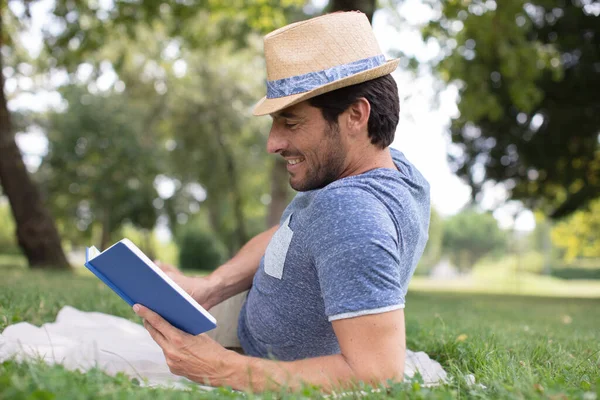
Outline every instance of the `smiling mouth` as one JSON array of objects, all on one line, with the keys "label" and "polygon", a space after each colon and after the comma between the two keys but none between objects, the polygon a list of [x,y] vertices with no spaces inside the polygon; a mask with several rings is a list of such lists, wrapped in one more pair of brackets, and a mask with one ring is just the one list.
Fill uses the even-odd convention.
[{"label": "smiling mouth", "polygon": [[287,165],[290,166],[296,165],[304,161],[306,159],[302,158],[296,158],[292,159],[287,159]]}]

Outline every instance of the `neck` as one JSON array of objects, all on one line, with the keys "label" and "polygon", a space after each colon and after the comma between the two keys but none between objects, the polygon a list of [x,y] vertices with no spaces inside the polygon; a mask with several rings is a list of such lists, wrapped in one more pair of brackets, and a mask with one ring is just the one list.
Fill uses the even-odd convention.
[{"label": "neck", "polygon": [[338,179],[361,174],[374,169],[381,168],[397,169],[397,168],[392,158],[389,148],[381,149],[371,145],[366,148],[360,150],[362,151],[356,152],[354,157],[348,157],[346,167]]}]

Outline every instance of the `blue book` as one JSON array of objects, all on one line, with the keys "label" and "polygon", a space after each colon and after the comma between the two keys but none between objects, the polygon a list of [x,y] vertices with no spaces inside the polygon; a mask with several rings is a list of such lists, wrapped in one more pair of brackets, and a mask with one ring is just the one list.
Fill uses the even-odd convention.
[{"label": "blue book", "polygon": [[86,248],[86,261],[85,266],[131,306],[138,304],[143,305],[159,314],[172,325],[190,334],[195,335],[214,329],[216,325],[216,320],[186,292],[170,278],[143,253],[137,246],[127,239],[123,239],[101,253],[94,247]]}]

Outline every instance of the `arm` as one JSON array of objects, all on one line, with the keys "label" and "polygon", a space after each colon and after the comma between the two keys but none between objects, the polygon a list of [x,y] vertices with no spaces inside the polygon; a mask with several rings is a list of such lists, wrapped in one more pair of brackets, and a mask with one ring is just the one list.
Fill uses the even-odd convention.
[{"label": "arm", "polygon": [[328,391],[338,388],[351,388],[360,381],[374,385],[392,380],[402,380],[404,371],[405,353],[405,330],[403,309],[377,314],[339,320],[332,323],[341,348],[341,354],[288,362],[280,362],[245,356],[225,349],[206,335],[191,336],[173,327],[157,314],[144,307],[137,305],[133,308],[144,320],[144,324],[154,339],[162,348],[169,368],[174,374],[184,376],[197,382],[217,386],[228,386],[234,389],[260,392],[271,389],[276,390],[283,388],[294,390],[299,389],[303,383],[319,386]]},{"label": "arm", "polygon": [[261,258],[264,255],[269,242],[279,226],[274,226],[268,230],[257,235],[245,244],[234,257],[213,272],[205,278],[198,278],[205,280],[201,285],[204,291],[207,282],[211,292],[209,308],[237,294],[249,289],[251,287],[253,278],[259,266]]},{"label": "arm", "polygon": [[258,392],[270,389],[279,390],[282,386],[294,390],[300,389],[303,383],[318,386],[328,391],[338,388],[349,388],[361,381],[375,386],[381,383],[385,384],[388,380],[401,381],[404,373],[405,341],[404,312],[401,310],[334,321],[332,324],[341,347],[341,354],[307,359],[290,362],[281,362],[242,356],[236,353],[230,355],[230,364],[224,380],[220,384],[226,386]]},{"label": "arm", "polygon": [[267,246],[278,226],[274,226],[270,229],[257,235],[244,245],[234,257],[206,277],[188,277],[172,266],[156,261],[157,265],[172,279],[194,298],[203,308],[209,309],[227,299],[250,288],[255,273],[266,250]]}]

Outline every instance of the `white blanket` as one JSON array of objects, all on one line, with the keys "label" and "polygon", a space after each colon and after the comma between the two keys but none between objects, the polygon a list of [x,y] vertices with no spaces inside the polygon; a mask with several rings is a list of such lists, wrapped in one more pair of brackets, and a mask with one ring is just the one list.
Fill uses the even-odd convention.
[{"label": "white blanket", "polygon": [[[64,365],[66,369],[85,371],[96,366],[111,375],[122,372],[133,378],[138,378],[142,385],[184,388],[191,383],[187,379],[171,374],[166,364],[164,356],[160,348],[152,339],[143,326],[122,318],[97,312],[84,312],[66,305],[59,312],[55,322],[45,324],[39,327],[23,322],[8,326],[0,335],[0,362],[10,359],[19,361],[40,360],[50,364],[58,363]],[[414,352],[407,350],[405,373],[409,379],[418,371],[427,385],[434,385],[447,381],[447,375],[439,363],[431,359],[424,352]]]}]

